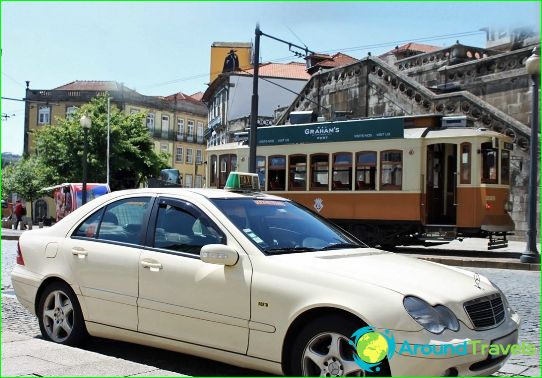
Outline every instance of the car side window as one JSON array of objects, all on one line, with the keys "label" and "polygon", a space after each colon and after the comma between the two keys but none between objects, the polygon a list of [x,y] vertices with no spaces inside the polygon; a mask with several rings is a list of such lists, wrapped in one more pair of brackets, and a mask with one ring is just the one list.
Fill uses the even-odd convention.
[{"label": "car side window", "polygon": [[73,234],[72,236],[91,238],[95,238],[96,237],[100,220],[101,220],[104,210],[103,208],[93,214],[89,217],[81,224],[79,226]]},{"label": "car side window", "polygon": [[142,226],[145,221],[145,216],[148,210],[150,202],[150,197],[135,197],[121,200],[108,205],[105,210],[98,232],[97,239],[134,244],[140,244]]},{"label": "car side window", "polygon": [[173,204],[167,203],[162,203],[159,205],[154,236],[154,241],[153,246],[157,248],[199,255],[201,249],[204,245],[213,244],[225,244],[226,239],[222,232],[212,222],[209,218],[202,213],[194,212]]}]

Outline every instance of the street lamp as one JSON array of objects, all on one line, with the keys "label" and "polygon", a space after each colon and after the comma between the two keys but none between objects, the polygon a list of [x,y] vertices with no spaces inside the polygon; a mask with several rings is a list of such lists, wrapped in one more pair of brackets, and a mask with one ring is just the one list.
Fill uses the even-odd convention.
[{"label": "street lamp", "polygon": [[530,168],[528,198],[528,220],[527,243],[526,249],[519,259],[524,263],[536,263],[540,262],[540,256],[537,250],[537,224],[536,220],[537,210],[537,192],[538,166],[537,156],[538,148],[539,96],[540,64],[540,48],[537,46],[530,57],[525,62],[526,68],[531,80],[532,87],[531,126],[530,149]]},{"label": "street lamp", "polygon": [[83,129],[84,133],[84,139],[83,162],[83,169],[82,192],[82,205],[86,204],[87,200],[87,157],[88,141],[87,143],[88,137],[88,131],[91,126],[91,119],[85,113],[80,119],[80,124]]}]

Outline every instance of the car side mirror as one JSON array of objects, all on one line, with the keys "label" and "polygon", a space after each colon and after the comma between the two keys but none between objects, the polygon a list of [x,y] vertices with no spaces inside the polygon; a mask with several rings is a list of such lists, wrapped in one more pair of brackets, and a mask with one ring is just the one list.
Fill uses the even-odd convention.
[{"label": "car side mirror", "polygon": [[239,259],[239,255],[237,251],[231,247],[221,244],[209,244],[201,247],[200,257],[201,261],[212,264],[231,266],[235,265]]}]

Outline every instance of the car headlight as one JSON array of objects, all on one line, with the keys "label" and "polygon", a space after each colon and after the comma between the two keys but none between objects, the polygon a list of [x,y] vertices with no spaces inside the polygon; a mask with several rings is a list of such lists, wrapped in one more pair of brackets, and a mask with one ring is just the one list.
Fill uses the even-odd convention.
[{"label": "car headlight", "polygon": [[459,331],[459,323],[457,318],[453,312],[448,307],[441,305],[432,306],[420,298],[412,296],[406,296],[403,301],[404,306],[408,314],[418,323],[431,333],[440,334],[447,328],[453,331]]}]

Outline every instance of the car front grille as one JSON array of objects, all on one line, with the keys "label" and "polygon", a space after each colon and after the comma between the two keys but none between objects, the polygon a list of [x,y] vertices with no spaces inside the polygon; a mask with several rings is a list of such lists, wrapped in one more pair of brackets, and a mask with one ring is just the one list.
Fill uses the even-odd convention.
[{"label": "car front grille", "polygon": [[503,301],[500,294],[497,293],[492,295],[479,298],[469,301],[464,304],[464,308],[470,319],[475,329],[487,329],[496,326],[504,321],[505,315],[505,311]]}]

